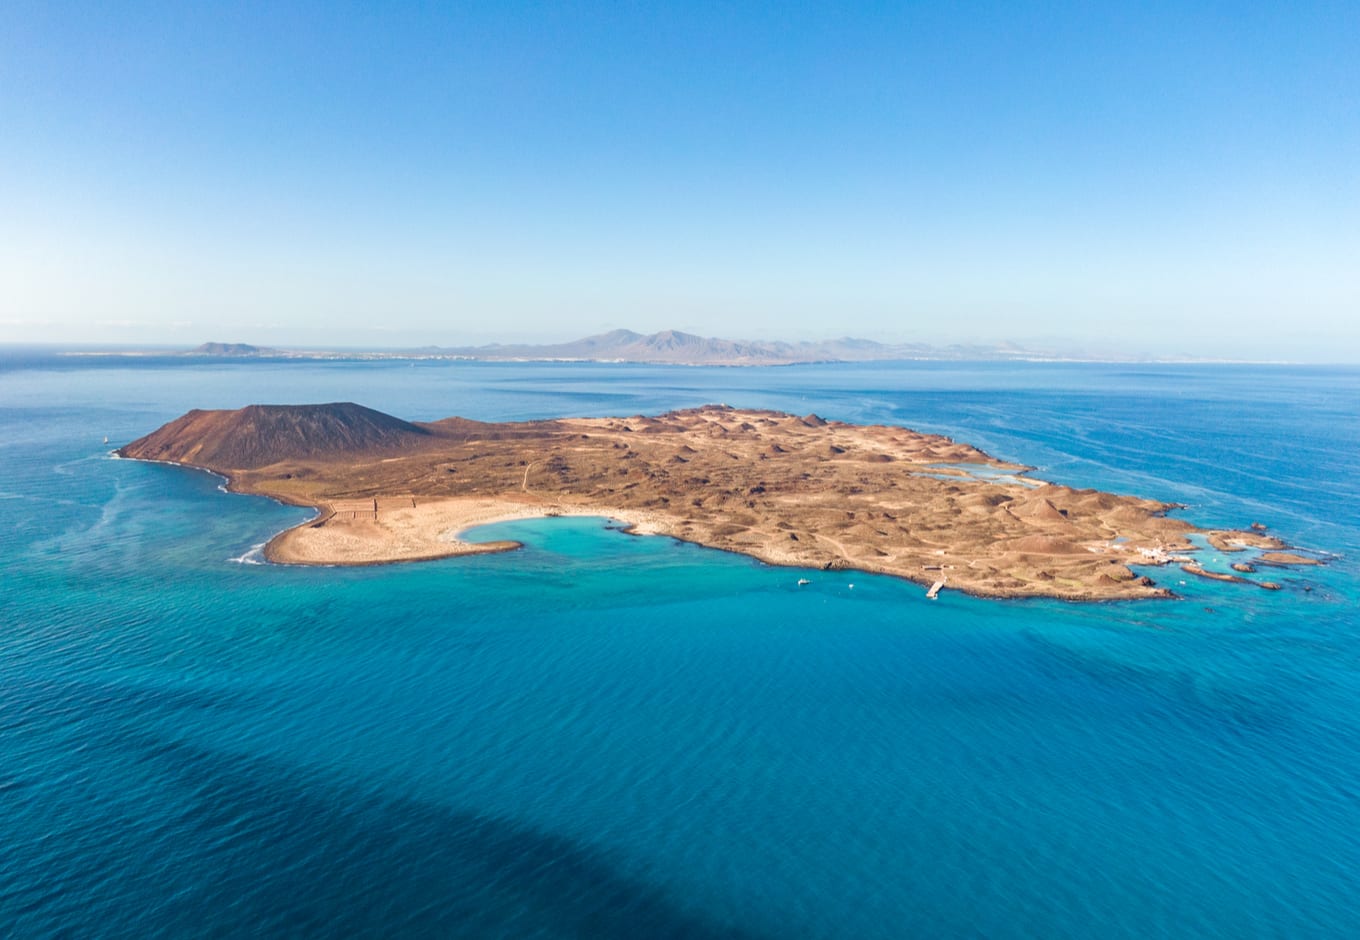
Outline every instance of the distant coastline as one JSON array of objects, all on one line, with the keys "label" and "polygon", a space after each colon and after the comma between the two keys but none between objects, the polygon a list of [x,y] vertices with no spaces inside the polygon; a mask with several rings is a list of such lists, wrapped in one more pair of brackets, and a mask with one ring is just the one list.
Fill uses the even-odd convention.
[{"label": "distant coastline", "polygon": [[192,360],[375,360],[600,363],[739,367],[906,361],[980,361],[1062,363],[1229,363],[1239,361],[1182,356],[1153,357],[1112,353],[1030,348],[1010,343],[933,345],[921,343],[886,343],[850,337],[819,341],[737,340],[709,337],[669,330],[646,335],[627,330],[616,330],[568,342],[549,344],[517,344],[495,343],[476,346],[430,346],[382,349],[340,348],[281,348],[234,342],[209,341],[191,349],[166,348],[66,350],[60,354],[75,356],[177,357]]}]

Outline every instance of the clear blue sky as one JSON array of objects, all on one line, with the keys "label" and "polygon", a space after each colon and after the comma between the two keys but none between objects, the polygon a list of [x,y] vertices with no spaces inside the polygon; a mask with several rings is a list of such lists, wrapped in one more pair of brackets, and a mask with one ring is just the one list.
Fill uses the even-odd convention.
[{"label": "clear blue sky", "polygon": [[0,341],[335,343],[373,345],[573,337],[620,326],[750,338],[811,338],[849,334],[889,340],[1034,342],[1226,356],[1360,361],[1360,3],[1338,3],[432,4],[19,3],[0,16]]}]

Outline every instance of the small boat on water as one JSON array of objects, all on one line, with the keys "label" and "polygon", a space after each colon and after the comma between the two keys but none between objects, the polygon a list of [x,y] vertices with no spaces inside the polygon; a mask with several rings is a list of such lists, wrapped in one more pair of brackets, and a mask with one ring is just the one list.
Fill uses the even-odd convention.
[{"label": "small boat on water", "polygon": [[800,578],[797,582],[798,586],[803,586],[807,585],[811,583],[809,579],[804,578]]}]

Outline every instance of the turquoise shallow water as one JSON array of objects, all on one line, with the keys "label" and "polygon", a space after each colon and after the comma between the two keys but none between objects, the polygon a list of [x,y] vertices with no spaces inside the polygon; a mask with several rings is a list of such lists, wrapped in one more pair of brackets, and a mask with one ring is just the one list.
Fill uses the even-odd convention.
[{"label": "turquoise shallow water", "polygon": [[[563,365],[71,361],[11,351],[0,362],[0,845],[0,930],[17,936],[450,935],[477,936],[1354,936],[1360,928],[1360,625],[1356,613],[1360,521],[1360,373],[1338,369],[917,364],[729,370]],[[1338,554],[1325,569],[1284,572],[1279,594],[1191,579],[1180,602],[1098,605],[923,598],[920,587],[884,578],[779,569],[660,538],[629,537],[591,518],[519,522],[480,530],[526,543],[519,553],[372,569],[301,569],[244,563],[253,547],[306,512],[224,492],[211,475],[108,458],[106,451],[191,407],[353,399],[408,418],[632,414],[715,401],[937,430],[1038,468],[1040,477],[1182,501],[1193,522],[1242,525],[1258,518],[1293,542]]]}]

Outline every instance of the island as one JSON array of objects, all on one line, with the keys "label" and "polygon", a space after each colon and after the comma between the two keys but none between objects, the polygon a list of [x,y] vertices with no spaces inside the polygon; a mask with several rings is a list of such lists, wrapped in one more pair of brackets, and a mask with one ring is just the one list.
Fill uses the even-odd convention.
[{"label": "island", "polygon": [[[1289,547],[1257,524],[1242,530],[1203,530],[1169,515],[1177,504],[1033,480],[1030,467],[1005,462],[950,438],[892,426],[861,426],[817,417],[710,405],[651,416],[580,418],[490,423],[454,417],[432,422],[409,422],[351,402],[314,405],[254,405],[236,410],[194,410],[118,450],[119,456],[196,467],[225,476],[230,490],[316,508],[317,517],[274,537],[264,549],[267,560],[295,564],[351,565],[420,560],[517,548],[513,542],[471,543],[461,537],[468,528],[493,521],[556,515],[604,516],[618,520],[634,534],[660,534],[786,566],[884,574],[980,596],[1107,600],[1174,596],[1174,592],[1134,569],[1177,564],[1188,574],[1212,575],[1196,559],[1208,546],[1225,551],[1255,550],[1276,566],[1307,557],[1283,553]],[[1235,575],[1232,580],[1278,588]]]}]

